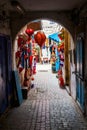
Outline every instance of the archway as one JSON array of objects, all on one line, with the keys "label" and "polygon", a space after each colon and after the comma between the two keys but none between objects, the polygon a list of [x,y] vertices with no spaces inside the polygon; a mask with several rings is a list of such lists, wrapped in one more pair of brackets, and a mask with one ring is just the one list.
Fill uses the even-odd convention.
[{"label": "archway", "polygon": [[[73,89],[72,85],[73,83],[75,87],[76,86],[75,77],[75,75],[72,75],[72,71],[75,71],[74,55],[73,53],[75,48],[73,40],[69,32],[65,29],[66,30],[64,34],[65,38],[66,37],[65,41],[66,45],[65,43],[66,52],[64,56],[67,58],[65,58],[66,60],[64,68],[64,72],[63,70],[64,74],[65,85],[68,87],[66,87],[68,92],[69,92],[69,94],[73,96],[75,100],[76,98],[76,87],[73,88],[75,89]],[[41,27],[40,23],[38,27],[38,28],[34,26],[34,24],[32,23],[39,21],[39,22],[43,19],[38,19],[40,20],[36,20],[29,23],[24,27],[23,27],[17,35],[21,33],[21,32],[24,33],[25,29],[26,31],[27,26],[35,28],[37,32],[40,28],[41,29],[40,25]],[[15,58],[15,51],[17,51],[17,42],[15,39],[14,43],[14,47],[13,60],[13,68],[16,69]]]}]

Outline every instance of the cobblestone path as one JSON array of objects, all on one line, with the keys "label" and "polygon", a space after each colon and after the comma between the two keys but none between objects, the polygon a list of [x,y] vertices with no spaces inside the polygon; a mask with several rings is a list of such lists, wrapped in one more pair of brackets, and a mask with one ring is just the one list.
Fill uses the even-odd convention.
[{"label": "cobblestone path", "polygon": [[70,97],[65,89],[61,89],[58,85],[58,80],[57,82],[56,74],[53,74],[49,68],[48,65],[44,65],[47,67],[41,66],[39,66],[38,69],[37,74],[33,77],[35,77],[34,84],[34,88],[33,88],[29,91],[28,98],[27,100],[24,100],[20,107],[15,108],[10,111],[1,121],[0,128],[0,130],[87,130],[87,123],[81,113],[77,106],[73,100],[71,96]]}]

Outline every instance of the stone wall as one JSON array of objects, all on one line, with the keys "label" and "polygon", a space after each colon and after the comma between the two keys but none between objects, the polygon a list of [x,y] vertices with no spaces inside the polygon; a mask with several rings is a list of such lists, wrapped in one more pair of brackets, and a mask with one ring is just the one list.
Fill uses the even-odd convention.
[{"label": "stone wall", "polygon": [[44,12],[28,12],[22,16],[19,15],[14,13],[15,14],[11,14],[11,25],[10,23],[12,35],[13,40],[14,40],[17,34],[21,29],[23,27],[30,22],[35,20],[42,19],[47,19],[58,23],[65,27],[71,34],[73,37],[74,35],[74,25],[70,19],[71,16],[69,12],[55,12],[55,11],[53,12],[49,11],[51,12],[46,11]]}]

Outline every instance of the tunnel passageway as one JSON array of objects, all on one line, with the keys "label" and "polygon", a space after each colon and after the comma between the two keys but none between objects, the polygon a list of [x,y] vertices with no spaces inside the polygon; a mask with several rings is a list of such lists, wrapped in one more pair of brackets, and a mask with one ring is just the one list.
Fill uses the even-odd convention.
[{"label": "tunnel passageway", "polygon": [[15,108],[8,112],[8,114],[2,118],[0,128],[1,126],[0,130],[87,130],[87,123],[81,113],[77,106],[73,100],[71,96],[69,96],[66,90],[67,89],[61,89],[58,84],[58,79],[56,78],[56,74],[51,72],[51,66],[48,64],[40,64],[38,65],[37,66],[37,72],[35,76],[34,74],[34,81],[32,81],[34,84],[34,88],[33,88],[29,91],[28,98],[27,100],[24,100],[20,107]]}]

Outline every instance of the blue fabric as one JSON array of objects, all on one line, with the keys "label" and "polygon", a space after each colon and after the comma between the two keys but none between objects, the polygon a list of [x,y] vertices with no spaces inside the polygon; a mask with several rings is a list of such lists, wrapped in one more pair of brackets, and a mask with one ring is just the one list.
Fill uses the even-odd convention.
[{"label": "blue fabric", "polygon": [[56,42],[60,42],[60,40],[58,36],[58,33],[55,33],[50,35],[49,34],[48,38],[54,40]]}]

